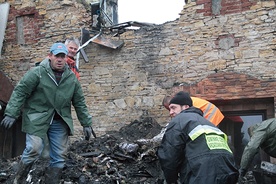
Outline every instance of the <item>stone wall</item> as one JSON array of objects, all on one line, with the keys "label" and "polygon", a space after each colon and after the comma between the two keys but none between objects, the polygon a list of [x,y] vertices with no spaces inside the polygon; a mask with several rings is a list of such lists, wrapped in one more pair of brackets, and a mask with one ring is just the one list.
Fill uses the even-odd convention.
[{"label": "stone wall", "polygon": [[[43,60],[49,52],[49,47],[55,42],[60,41],[64,42],[66,38],[74,36],[75,37],[80,37],[82,28],[90,29],[91,25],[91,16],[89,10],[88,2],[68,0],[56,1],[52,0],[46,1],[38,0],[34,1],[26,0],[16,0],[2,1],[0,0],[0,3],[8,2],[10,5],[10,9],[5,37],[3,45],[2,54],[0,61],[0,66],[1,74],[8,78],[10,79],[10,83],[15,86],[26,71],[35,66],[35,63]],[[76,120],[77,134],[80,134],[78,126],[80,126]],[[1,90],[0,91],[4,90],[2,86],[0,86]],[[7,99],[0,99],[5,101]]]},{"label": "stone wall", "polygon": [[[161,105],[163,97],[177,90],[187,90],[193,95],[206,98],[207,100],[276,97],[274,90],[275,84],[275,50],[276,46],[275,31],[276,13],[274,1],[224,0],[217,1],[209,0],[199,0],[190,2],[184,6],[179,19],[159,25],[143,27],[138,30],[129,30],[115,38],[110,35],[103,35],[107,38],[124,40],[124,46],[119,49],[113,49],[90,43],[85,49],[89,59],[89,63],[80,60],[80,67],[81,81],[89,110],[94,118],[94,128],[97,134],[102,134],[109,130],[116,130],[142,116],[149,116],[154,118],[163,126],[169,121],[168,113]],[[69,34],[79,34],[80,27],[89,27],[89,15],[81,3],[69,1],[49,1],[47,5],[40,1],[41,4],[35,4],[34,15],[37,12],[41,38],[37,39],[36,43],[19,45],[8,42],[4,43],[5,51],[4,55],[5,59],[1,59],[1,69],[13,82],[17,82],[22,75],[36,62],[42,60],[53,41],[62,40]],[[75,117],[77,135],[81,133],[81,129]],[[19,6],[14,7],[18,10],[25,7]],[[227,12],[231,5],[233,11]],[[26,7],[34,7],[34,3]],[[173,87],[181,84],[181,87]]]},{"label": "stone wall", "polygon": [[76,1],[67,0],[61,1],[56,1],[52,0],[46,1],[36,0],[38,1],[20,0],[12,0],[7,1],[10,5],[10,9],[3,47],[0,66],[2,71],[9,77],[14,85],[15,85],[25,72],[29,69],[34,66],[34,63],[39,62],[47,56],[50,47],[54,42],[63,41],[68,37],[74,36],[79,37],[83,27],[89,28],[90,22],[90,15],[85,8],[85,4],[80,3]]},{"label": "stone wall", "polygon": [[[190,2],[185,6],[178,20],[155,26],[145,27],[135,31],[129,31],[121,35],[119,39],[124,40],[125,44],[120,50],[112,50],[91,43],[86,49],[91,62],[80,64],[83,86],[87,95],[87,100],[94,116],[95,126],[98,130],[103,132],[109,129],[116,129],[144,114],[154,117],[160,124],[165,125],[168,120],[168,112],[160,105],[165,94],[184,89],[197,96],[202,97],[208,100],[276,97],[272,86],[275,86],[275,18],[275,1],[255,1],[247,4],[246,8],[239,8],[233,13],[224,13],[220,15],[213,15],[211,7],[208,11],[212,12],[207,14],[206,5],[202,1]],[[183,86],[177,88],[173,87],[180,84]]]}]

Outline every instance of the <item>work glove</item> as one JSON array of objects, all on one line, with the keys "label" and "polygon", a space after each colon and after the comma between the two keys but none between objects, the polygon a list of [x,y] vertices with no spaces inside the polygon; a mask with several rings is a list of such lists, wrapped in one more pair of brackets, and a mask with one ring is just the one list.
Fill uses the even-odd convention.
[{"label": "work glove", "polygon": [[245,176],[246,172],[246,170],[241,168],[239,170],[239,175],[243,177]]},{"label": "work glove", "polygon": [[83,132],[86,140],[89,140],[91,136],[91,132],[96,139],[96,135],[94,131],[91,126],[86,126],[84,127],[83,128]]},{"label": "work glove", "polygon": [[245,176],[241,177],[243,176],[239,176],[238,180],[238,184],[244,184],[248,181],[247,180]]},{"label": "work glove", "polygon": [[238,184],[242,184],[246,182],[246,176],[245,178],[246,170],[244,169],[239,169],[239,173]]},{"label": "work glove", "polygon": [[3,126],[7,129],[11,128],[13,124],[14,124],[16,119],[9,116],[5,116],[3,120],[1,122],[1,126]]}]

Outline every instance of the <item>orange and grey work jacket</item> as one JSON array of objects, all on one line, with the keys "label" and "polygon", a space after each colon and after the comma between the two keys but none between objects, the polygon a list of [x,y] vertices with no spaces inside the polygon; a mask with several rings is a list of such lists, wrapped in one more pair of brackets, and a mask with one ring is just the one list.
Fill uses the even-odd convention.
[{"label": "orange and grey work jacket", "polygon": [[202,110],[204,118],[205,118],[211,122],[216,126],[223,120],[224,116],[221,112],[215,105],[208,101],[200,98],[194,97],[190,97],[192,98],[193,106]]},{"label": "orange and grey work jacket", "polygon": [[67,63],[69,67],[73,72],[76,76],[79,81],[80,79],[80,77],[78,69],[76,65],[76,64],[75,60],[69,57],[68,56]]}]

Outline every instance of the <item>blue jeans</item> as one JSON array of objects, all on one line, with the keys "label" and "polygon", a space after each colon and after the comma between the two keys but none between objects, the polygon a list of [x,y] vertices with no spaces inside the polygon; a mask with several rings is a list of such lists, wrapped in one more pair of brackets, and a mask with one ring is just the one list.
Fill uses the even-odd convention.
[{"label": "blue jeans", "polygon": [[[49,142],[50,150],[50,165],[48,166],[52,167],[63,168],[65,164],[65,162],[67,151],[69,140],[68,136],[69,134],[69,128],[66,123],[62,120],[53,120],[52,123],[49,128],[47,134]],[[44,146],[44,142],[43,139],[37,136],[29,134],[26,134],[26,147],[24,151],[23,152],[21,160],[25,164],[33,163],[35,161],[39,158],[42,152]]]}]

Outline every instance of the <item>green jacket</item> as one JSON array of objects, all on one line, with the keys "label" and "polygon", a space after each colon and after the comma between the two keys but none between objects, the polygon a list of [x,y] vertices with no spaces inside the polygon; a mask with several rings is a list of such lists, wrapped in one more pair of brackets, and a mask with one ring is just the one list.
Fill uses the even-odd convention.
[{"label": "green jacket", "polygon": [[240,166],[241,169],[246,170],[248,169],[254,157],[258,152],[260,148],[270,156],[275,157],[276,157],[276,118],[272,118],[267,120],[266,120],[259,124],[259,126],[253,131],[253,135],[244,150],[241,161]]},{"label": "green jacket", "polygon": [[82,126],[92,126],[92,117],[89,113],[86,105],[85,100],[81,86],[77,78],[67,65],[66,66],[59,84],[56,83],[55,77],[50,65],[50,60],[47,58],[41,62],[41,64],[33,68],[26,73],[15,88],[8,103],[4,114],[16,118],[18,118],[21,114],[21,110],[23,111],[22,118],[22,131],[26,133],[38,136],[44,138],[46,134],[54,115],[55,111],[60,115],[70,128],[70,136],[74,133],[72,116],[71,115],[71,103],[74,107],[78,118]]}]

